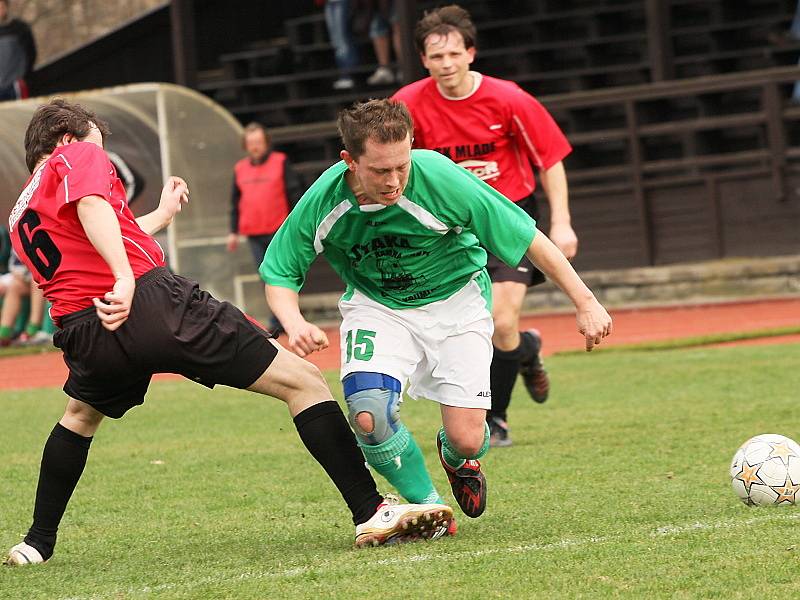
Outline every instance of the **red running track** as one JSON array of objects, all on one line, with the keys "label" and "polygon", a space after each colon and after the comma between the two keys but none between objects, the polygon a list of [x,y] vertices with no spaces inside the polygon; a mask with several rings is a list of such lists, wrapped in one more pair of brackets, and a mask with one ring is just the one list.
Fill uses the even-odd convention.
[{"label": "red running track", "polygon": [[[792,298],[719,303],[685,306],[620,309],[611,312],[614,323],[614,333],[599,347],[609,346],[723,333],[734,333],[800,325],[800,297]],[[59,352],[49,352],[43,354],[19,356],[0,359],[0,389],[24,389],[34,387],[62,386],[68,372]],[[560,313],[527,316],[522,319],[522,328],[535,327],[541,332],[544,342],[543,353],[547,355],[560,351],[583,348],[583,337],[577,333],[574,315]],[[339,330],[328,330],[330,347],[308,358],[321,369],[339,368]],[[734,342],[738,344],[800,343],[800,334]],[[157,375],[156,379],[179,377],[174,375]]]}]

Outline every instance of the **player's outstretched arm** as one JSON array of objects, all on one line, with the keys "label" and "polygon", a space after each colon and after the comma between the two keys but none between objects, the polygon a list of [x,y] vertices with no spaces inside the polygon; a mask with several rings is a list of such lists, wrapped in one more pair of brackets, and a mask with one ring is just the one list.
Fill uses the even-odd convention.
[{"label": "player's outstretched arm", "polygon": [[578,248],[578,238],[572,227],[568,201],[568,184],[563,162],[559,161],[547,170],[540,171],[539,176],[547,197],[550,210],[550,221],[549,238],[569,260],[576,256]]},{"label": "player's outstretched arm", "polygon": [[287,335],[289,349],[300,357],[304,357],[315,351],[327,348],[329,344],[326,334],[317,326],[306,321],[299,309],[299,294],[292,289],[271,285],[265,285],[265,292],[268,305],[280,322]]},{"label": "player's outstretched arm", "polygon": [[135,285],[135,281],[122,240],[119,222],[111,205],[104,199],[98,196],[88,196],[78,200],[77,211],[78,217],[90,242],[108,265],[116,280],[113,289],[104,295],[103,300],[92,298],[99,319],[107,330],[113,331],[120,327],[129,316]]},{"label": "player's outstretched arm", "polygon": [[158,207],[153,211],[136,219],[137,224],[145,233],[152,235],[170,225],[176,215],[181,209],[183,204],[188,203],[189,199],[188,184],[180,177],[170,176],[163,187]]},{"label": "player's outstretched arm", "polygon": [[591,351],[594,346],[600,344],[601,340],[612,332],[612,322],[611,318],[605,309],[596,299],[591,291],[580,278],[560,250],[541,232],[537,231],[527,253],[528,258],[557,285],[565,292],[576,307],[576,318],[579,332],[585,336],[586,351]]}]

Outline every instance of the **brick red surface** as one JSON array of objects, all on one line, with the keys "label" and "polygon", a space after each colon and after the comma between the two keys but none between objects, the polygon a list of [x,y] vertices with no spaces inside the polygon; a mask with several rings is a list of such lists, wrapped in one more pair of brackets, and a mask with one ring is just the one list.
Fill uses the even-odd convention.
[{"label": "brick red surface", "polygon": [[[794,298],[684,306],[613,310],[614,332],[600,347],[608,346],[730,332],[741,332],[800,325],[800,297]],[[68,372],[59,352],[50,352],[39,355],[28,355],[0,359],[0,389],[21,389],[35,387],[62,386]],[[583,348],[583,338],[577,333],[574,316],[570,314],[543,314],[524,317],[522,321],[523,328],[534,327],[539,329],[544,340],[543,353],[547,355],[558,351]],[[327,331],[331,347],[308,358],[322,369],[339,368],[339,341],[338,330]],[[800,343],[800,334],[734,342],[738,344]],[[155,380],[178,377],[174,375],[158,375]]]}]

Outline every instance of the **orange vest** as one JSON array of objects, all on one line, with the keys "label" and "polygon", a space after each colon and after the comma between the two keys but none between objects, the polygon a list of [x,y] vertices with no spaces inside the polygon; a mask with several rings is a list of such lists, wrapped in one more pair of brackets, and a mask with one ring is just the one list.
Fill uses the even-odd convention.
[{"label": "orange vest", "polygon": [[283,152],[272,151],[265,162],[259,165],[253,165],[248,157],[237,162],[234,168],[236,184],[240,192],[238,229],[240,234],[248,236],[262,235],[275,233],[287,217],[290,209],[286,193],[284,177],[284,167],[286,156]]}]

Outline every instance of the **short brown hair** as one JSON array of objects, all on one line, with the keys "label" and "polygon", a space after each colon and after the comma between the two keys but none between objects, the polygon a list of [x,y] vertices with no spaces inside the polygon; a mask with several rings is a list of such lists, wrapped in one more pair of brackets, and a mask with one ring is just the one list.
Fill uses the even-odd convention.
[{"label": "short brown hair", "polygon": [[110,135],[110,130],[106,122],[102,121],[92,112],[77,104],[72,104],[61,98],[55,98],[48,104],[40,106],[34,113],[26,131],[24,143],[26,154],[26,165],[31,173],[36,165],[43,157],[52,153],[60,139],[66,134],[71,134],[80,140],[85,138],[91,132],[91,124],[95,125],[104,137]]},{"label": "short brown hair", "polygon": [[363,154],[366,140],[370,139],[381,144],[404,141],[407,137],[413,138],[413,123],[410,113],[403,103],[389,99],[373,99],[366,102],[358,103],[340,112],[337,123],[339,132],[345,149],[356,160]]},{"label": "short brown hair", "polygon": [[247,124],[244,128],[242,134],[242,141],[243,147],[245,142],[245,137],[249,134],[256,131],[261,131],[263,134],[266,142],[269,143],[270,137],[265,126],[258,122],[253,121]]},{"label": "short brown hair", "polygon": [[453,4],[425,12],[424,16],[417,22],[414,33],[416,47],[421,54],[425,54],[425,41],[429,35],[434,34],[445,36],[453,32],[459,32],[463,39],[465,48],[468,49],[475,46],[477,33],[469,12],[457,5]]}]

